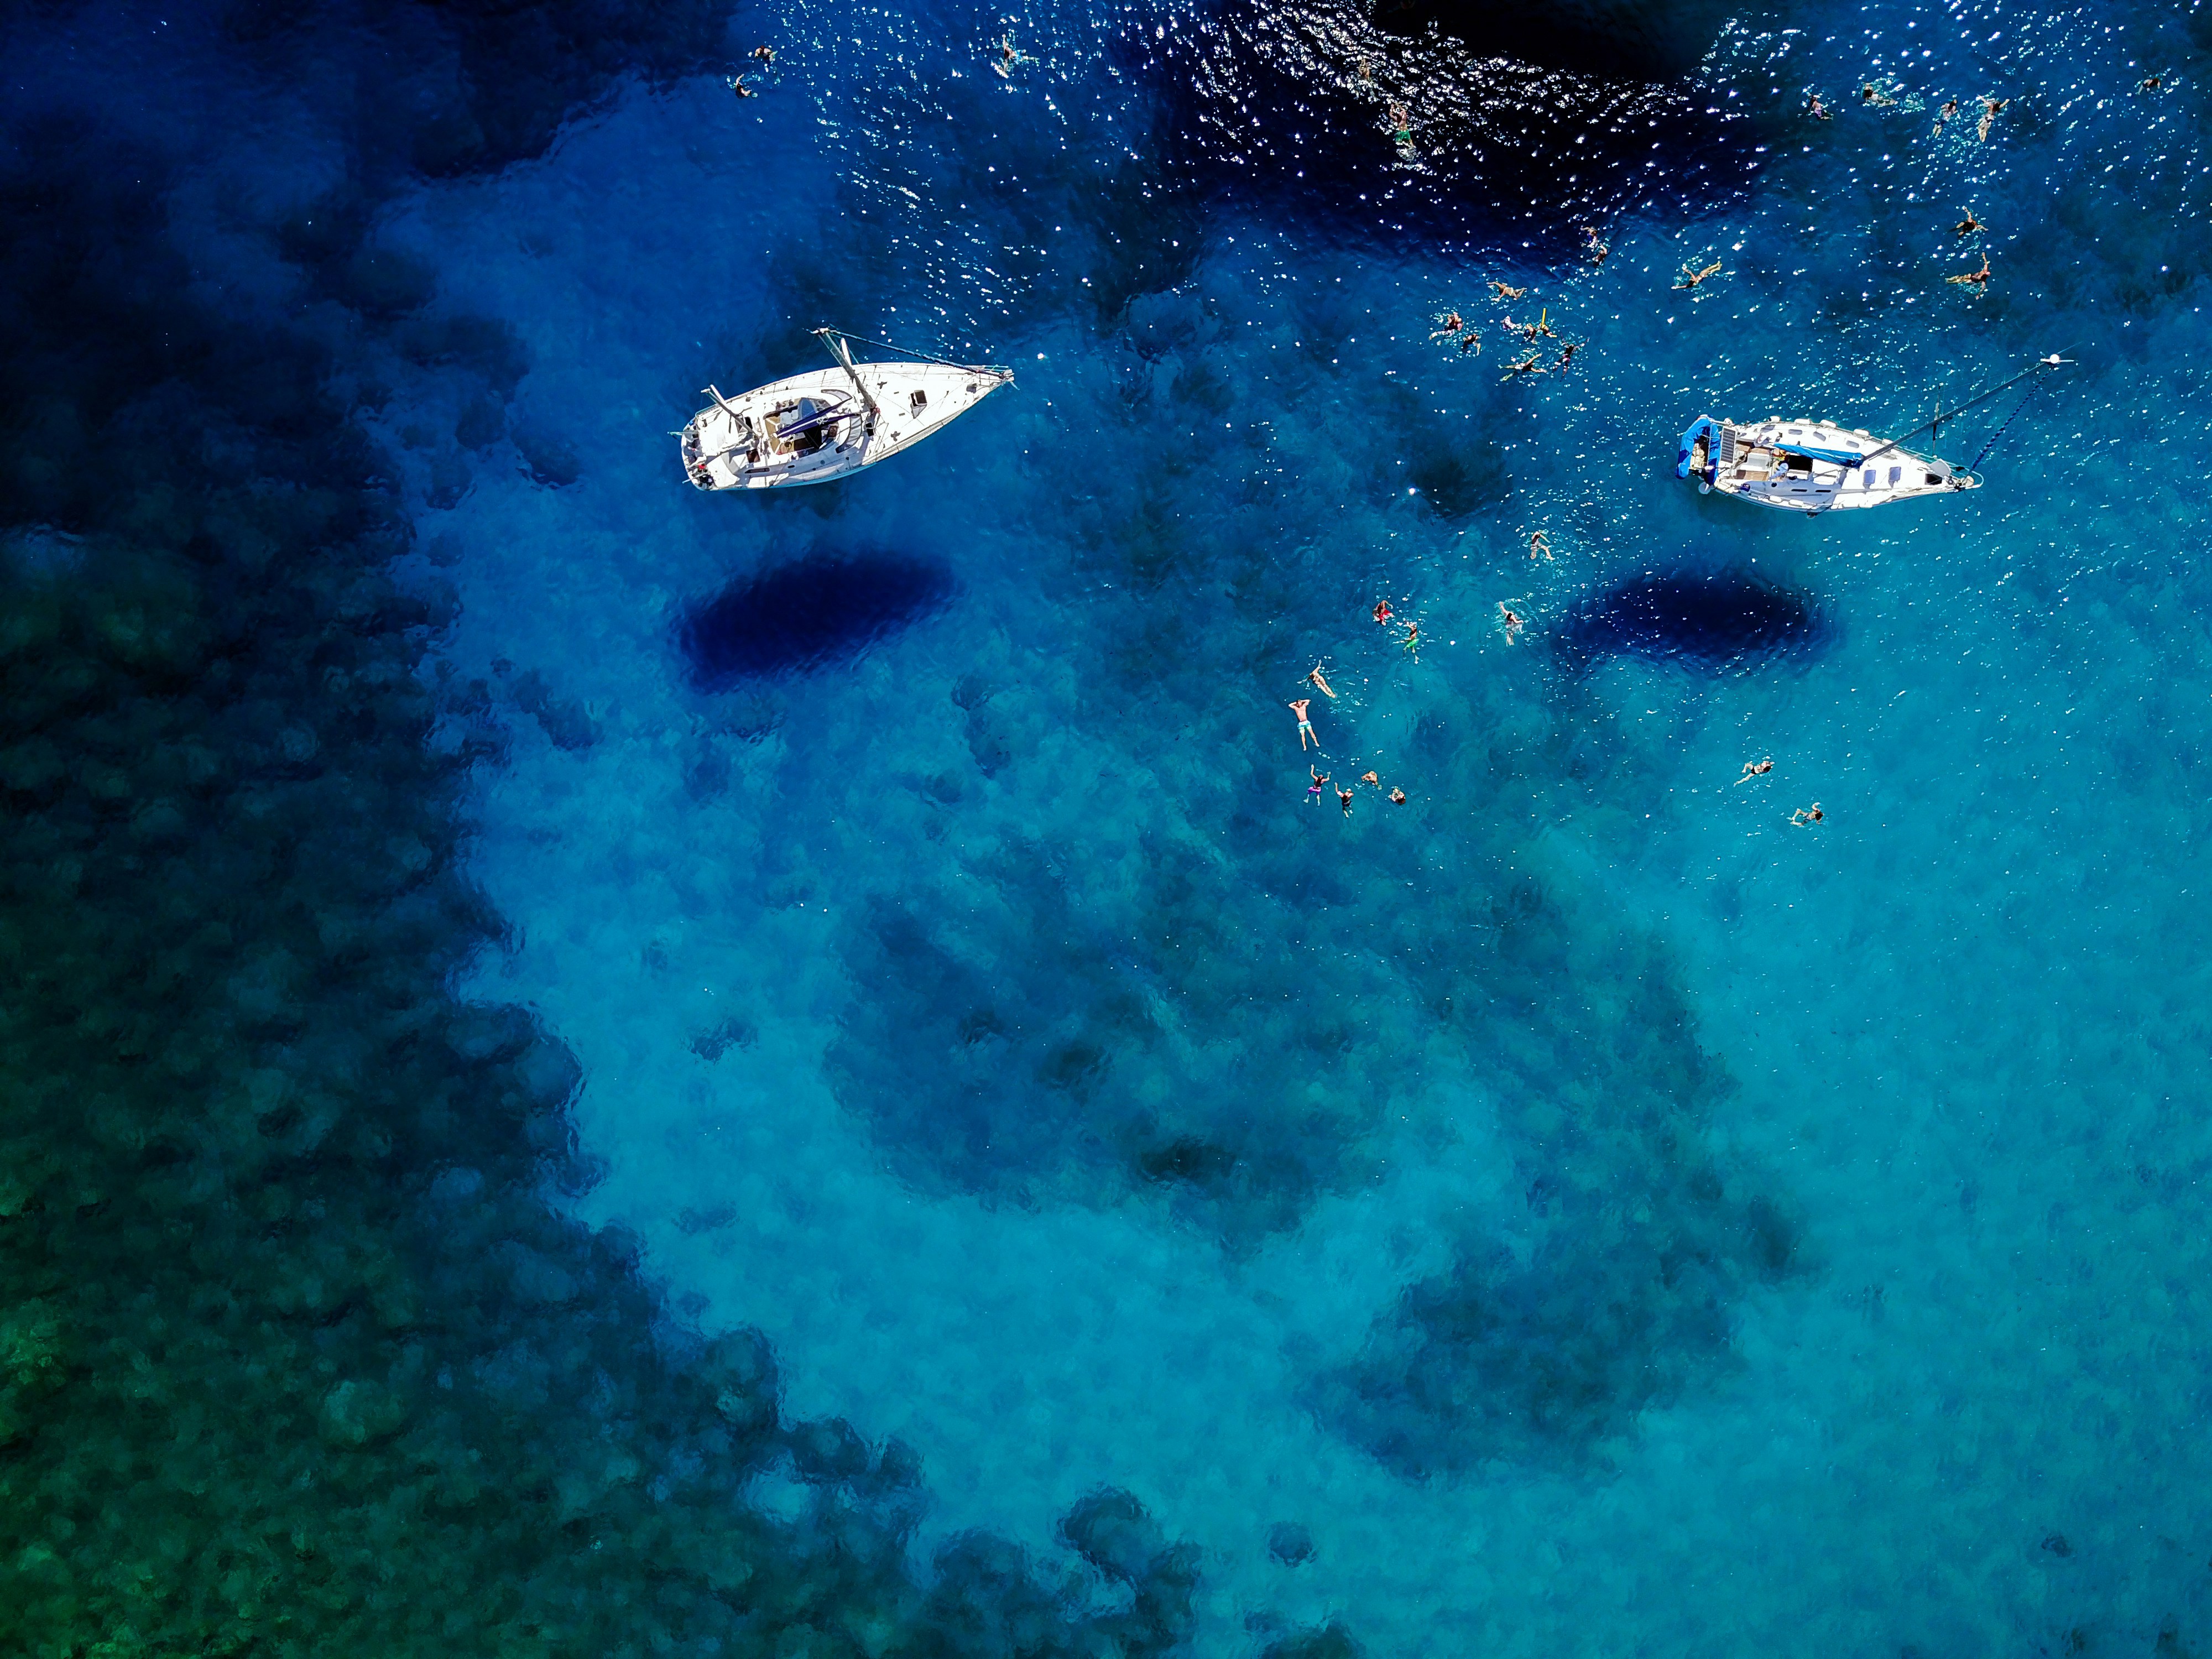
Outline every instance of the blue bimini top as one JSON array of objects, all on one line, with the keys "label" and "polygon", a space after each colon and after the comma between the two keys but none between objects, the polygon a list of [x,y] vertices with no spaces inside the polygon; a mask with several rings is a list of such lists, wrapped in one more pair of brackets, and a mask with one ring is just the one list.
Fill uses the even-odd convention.
[{"label": "blue bimini top", "polygon": [[1850,466],[1856,465],[1863,458],[1860,452],[1828,449],[1796,444],[1778,443],[1768,446],[1781,453],[1801,455],[1814,459]]}]

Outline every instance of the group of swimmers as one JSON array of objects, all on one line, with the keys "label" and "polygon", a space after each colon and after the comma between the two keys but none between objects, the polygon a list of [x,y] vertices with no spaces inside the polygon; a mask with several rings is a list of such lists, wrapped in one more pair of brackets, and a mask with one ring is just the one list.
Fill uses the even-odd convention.
[{"label": "group of swimmers", "polygon": [[[1808,806],[1794,811],[1789,821],[1793,827],[1807,827],[1824,822],[1826,815],[1820,803],[1815,801]],[[1744,763],[1741,774],[1735,781],[1738,786],[1773,771],[1774,761],[1770,757],[1756,762],[1747,762]]]},{"label": "group of swimmers", "polygon": [[[1502,328],[1534,349],[1507,366],[1503,380],[1535,374],[1565,371],[1581,349],[1581,342],[1562,341],[1559,361],[1547,368],[1541,362],[1544,349],[1537,343],[1540,339],[1560,340],[1548,319],[1548,307],[1544,307],[1534,322],[1516,322],[1509,312],[1503,319]],[[1479,328],[1468,323],[1457,308],[1438,315],[1430,339],[1456,343],[1462,354],[1480,354],[1482,349]],[[1493,303],[1522,301],[1529,290],[1490,278]],[[1598,264],[1601,264],[1607,249],[1586,226]]]},{"label": "group of swimmers", "polygon": [[[1861,94],[1863,106],[1878,108],[1897,107],[1900,101],[1896,85],[1870,81],[1863,85]],[[1986,143],[1996,118],[2009,106],[2010,100],[1984,96],[1978,100],[1983,108],[1976,125],[1977,141]],[[1978,270],[1948,276],[1946,283],[1985,293],[1993,273],[1986,250]],[[1948,98],[1939,106],[1930,136],[1941,135],[1948,123],[1960,115],[1961,100]],[[1808,94],[1808,113],[1819,119],[1832,119],[1832,112],[1823,102],[1816,90]],[[1970,211],[1954,229],[1961,239],[1985,228]],[[2137,92],[2158,90],[2162,84],[2160,76],[2152,76],[2138,85]],[[1703,273],[1692,280],[1677,283],[1676,287],[1693,287],[1704,279]],[[1922,107],[1916,102],[1908,107]]]},{"label": "group of swimmers", "polygon": [[[1400,642],[1401,651],[1418,658],[1419,629],[1418,621],[1400,618],[1386,599],[1376,604],[1372,614],[1377,625],[1401,627],[1404,631]],[[1310,747],[1327,759],[1310,718],[1311,697],[1303,697],[1286,703],[1296,718],[1302,754]],[[1309,684],[1332,701],[1338,696],[1324,675],[1325,661],[1317,661],[1304,678]],[[1334,780],[1310,763],[1309,801],[1317,801]],[[1352,787],[1338,782],[1334,787],[1345,817],[1351,816],[1354,797]],[[1387,800],[1401,806],[1409,799],[1402,788],[1393,784],[1385,791]],[[1361,775],[1356,781],[1377,789],[1383,788],[1378,772],[1371,769]]]},{"label": "group of swimmers", "polygon": [[737,74],[726,78],[726,83],[736,97],[744,99],[758,95],[744,83],[744,76],[755,66],[764,69],[774,62],[775,55],[774,49],[766,44],[755,47],[750,54],[750,64]]},{"label": "group of swimmers", "polygon": [[[1336,781],[1309,762],[1308,801],[1317,802],[1332,785],[1345,817],[1351,817],[1355,796],[1352,787]],[[1286,703],[1295,718],[1302,754],[1310,749],[1327,759],[1310,718],[1311,697],[1303,697]],[[1810,827],[1825,822],[1826,814],[1820,802],[1793,811],[1788,822],[1794,827]],[[1772,773],[1775,764],[1771,757],[1744,763],[1737,786]],[[1323,662],[1317,661],[1305,677],[1308,683],[1332,701],[1338,696],[1326,678]],[[1504,604],[1499,605],[1509,641],[1526,623]],[[1375,606],[1376,623],[1388,626],[1395,616],[1386,600]],[[1378,773],[1371,769],[1359,775],[1355,781],[1379,790],[1383,787]],[[1393,784],[1385,795],[1393,805],[1405,805],[1409,799],[1402,788]],[[1418,625],[1407,624],[1410,632]]]}]

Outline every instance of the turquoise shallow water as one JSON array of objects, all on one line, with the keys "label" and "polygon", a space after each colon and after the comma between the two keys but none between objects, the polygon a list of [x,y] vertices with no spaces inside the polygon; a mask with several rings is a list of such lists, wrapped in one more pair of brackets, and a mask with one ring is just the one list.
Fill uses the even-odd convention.
[{"label": "turquoise shallow water", "polygon": [[[930,1529],[989,1525],[1036,1544],[1082,1490],[1126,1484],[1207,1553],[1204,1640],[1234,1646],[1249,1611],[1341,1616],[1381,1651],[1455,1642],[1521,1652],[2013,1648],[2094,1623],[2124,1644],[2203,1614],[2197,956],[2203,876],[2189,781],[2207,697],[2196,570],[2197,158],[2189,92],[2132,93],[2148,64],[2101,19],[1869,7],[1727,34],[1702,84],[1759,108],[1773,157],[1741,203],[1611,223],[1605,264],[1343,234],[1238,205],[1099,208],[1091,143],[1130,98],[1087,14],[1034,14],[1015,33],[1037,62],[1001,84],[983,63],[996,20],[892,17],[792,16],[769,94],[736,109],[713,82],[623,99],[538,163],[413,204],[394,232],[474,305],[514,318],[538,362],[519,401],[592,459],[572,491],[493,476],[453,507],[462,671],[536,667],[599,724],[580,752],[528,735],[484,789],[477,866],[517,936],[484,987],[541,1007],[586,1065],[579,1126],[609,1172],[585,1212],[630,1224],[701,1319],[768,1329],[800,1403],[915,1443],[937,1494]],[[797,500],[695,499],[671,489],[665,443],[690,376],[745,383],[803,363],[792,331],[820,317],[994,353],[1021,386],[882,473]],[[1668,476],[1673,435],[1695,413],[1808,412],[1893,431],[2041,350],[2081,357],[2008,428],[1978,495],[1806,523],[1696,496]],[[958,598],[850,668],[721,697],[687,691],[670,640],[683,605],[776,561],[860,547],[945,562]],[[1711,673],[1632,659],[1576,672],[1544,643],[1577,604],[1644,569],[1755,570],[1813,599],[1824,636],[1806,659]],[[1316,714],[1338,775],[1375,765],[1413,800],[1310,808],[1286,702],[1318,659],[1341,695]],[[1541,307],[1583,349],[1569,373],[1504,386],[1502,315]],[[1231,1147],[1255,1177],[1133,1179],[1117,1140]],[[1102,316],[1093,272],[1167,222],[1174,277]],[[1786,1261],[1751,1260],[1717,1212],[1739,1197],[1772,1206]],[[1986,89],[2014,94],[1985,143],[1932,106]],[[1480,359],[1428,342],[1433,316],[1455,307],[1489,328]],[[1974,295],[1950,222],[1971,208],[1997,276]],[[1588,1427],[1528,1425],[1548,1390],[1592,1392]],[[1393,1325],[1407,1292],[1451,1286],[1458,1321]],[[1380,596],[1423,624],[1416,663],[1366,617]],[[1686,1232],[1719,1289],[1659,1288]],[[1963,463],[2013,407],[2006,398],[1945,436]],[[1310,1528],[1314,1559],[1287,1568],[1267,1547],[1277,1522]],[[1480,1308],[1547,1306],[1510,1335],[1467,1334]],[[1888,72],[1917,108],[1861,109],[1856,81]],[[764,170],[820,191],[817,212],[746,186]],[[1826,125],[1793,113],[1809,77],[1840,112]],[[975,1059],[969,1004],[1012,1030]],[[1724,274],[1692,295],[1668,281],[1716,258]]]},{"label": "turquoise shallow water", "polygon": [[[2202,540],[2206,158],[2192,14],[1881,3],[1672,22],[1699,42],[1663,94],[1480,67],[1444,38],[1377,34],[1364,16],[1038,5],[1013,16],[942,1],[739,17],[726,44],[777,50],[738,100],[713,63],[610,76],[509,162],[381,161],[311,95],[246,105],[264,146],[210,132],[168,190],[198,273],[306,313],[412,528],[398,580],[436,605],[434,752],[468,755],[465,865],[506,930],[460,976],[465,999],[526,1005],[580,1062],[570,1213],[632,1232],[667,1327],[767,1334],[789,1413],[911,1446],[927,1486],[911,1558],[980,1528],[1061,1569],[1060,1516],[1097,1487],[1127,1489],[1200,1561],[1194,1648],[1237,1653],[1337,1620],[1372,1654],[2196,1651],[2212,1640],[2207,1387],[2203,763],[2212,725]],[[1018,382],[915,452],[845,484],[757,500],[690,491],[670,438],[709,378],[727,390],[809,368],[822,322],[1011,363]],[[1978,493],[1804,521],[1697,493],[1671,476],[1676,434],[1697,415],[1808,415],[1888,433],[2058,349],[2075,364],[1944,429],[1942,453],[1964,465],[1995,437]],[[829,663],[702,690],[684,656],[684,619],[726,588],[861,559],[947,582],[944,599]],[[1680,576],[1718,599],[1655,653],[1583,652],[1641,582]],[[352,199],[349,252],[302,295],[240,245],[265,219],[309,269],[313,214]],[[1335,778],[1373,771],[1409,799],[1311,798],[1289,701],[1305,696]],[[204,109],[221,100],[236,28],[156,87]],[[1505,320],[1541,313],[1575,360],[1522,380]],[[772,1516],[806,1511],[794,1464],[766,1462],[739,1497]],[[1784,651],[1735,651],[1729,629],[1777,603],[1801,626]],[[1481,330],[1479,356],[1431,334],[1455,311]]]}]

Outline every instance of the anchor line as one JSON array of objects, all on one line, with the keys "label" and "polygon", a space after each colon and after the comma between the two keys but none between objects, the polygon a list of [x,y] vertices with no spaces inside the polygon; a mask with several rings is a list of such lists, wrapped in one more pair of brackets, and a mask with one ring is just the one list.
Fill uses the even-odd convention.
[{"label": "anchor line", "polygon": [[1966,470],[1970,473],[1978,472],[1982,462],[1995,447],[2033,396],[2035,388],[2032,386],[2021,398]]}]

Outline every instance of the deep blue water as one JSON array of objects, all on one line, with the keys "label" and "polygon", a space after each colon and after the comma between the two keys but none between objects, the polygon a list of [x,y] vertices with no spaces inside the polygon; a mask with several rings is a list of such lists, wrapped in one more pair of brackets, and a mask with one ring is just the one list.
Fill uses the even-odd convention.
[{"label": "deep blue water", "polygon": [[[1197,1552],[1194,1650],[1235,1654],[1335,1620],[1370,1654],[2199,1652],[2212,1640],[2206,767],[2212,752],[2212,585],[2203,574],[2206,28],[2180,10],[1875,0],[1724,16],[1695,5],[1516,29],[1490,61],[1481,19],[1340,7],[794,5],[601,31],[571,76],[505,34],[411,82],[379,67],[409,30],[478,26],[397,9],[318,21],[118,5],[18,13],[5,37],[15,177],[101,179],[157,204],[184,289],[218,315],[301,328],[407,527],[391,559],[453,697],[430,740],[469,771],[466,865],[505,928],[456,981],[469,999],[526,1006],[580,1064],[572,1130],[599,1176],[558,1201],[629,1232],[672,1324],[767,1334],[792,1413],[910,1447],[925,1492],[910,1556],[983,1528],[1054,1572],[1122,1547],[1119,1489]],[[1018,386],[860,479],[761,500],[690,490],[672,439],[698,397],[813,367],[821,324],[1014,365]],[[1943,431],[1962,465],[1995,435],[1979,493],[1802,521],[1697,493],[1672,477],[1675,434],[1696,416],[1811,415],[1891,433],[2055,349],[2078,364]],[[30,477],[10,558],[66,583],[71,501]],[[866,1449],[823,1430],[740,1496],[771,1515]],[[1506,321],[1542,314],[1573,362],[1522,379]],[[272,430],[298,390],[223,343]],[[1406,791],[1317,799],[1309,767]],[[759,43],[776,52],[739,100],[723,81]],[[1480,356],[1431,337],[1452,311],[1481,330]],[[396,138],[380,113],[412,98],[441,112]],[[1310,697],[1325,759],[1298,750],[1296,698]]]}]

